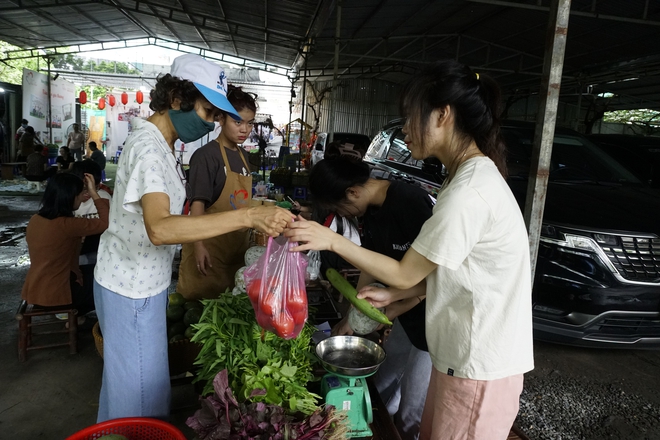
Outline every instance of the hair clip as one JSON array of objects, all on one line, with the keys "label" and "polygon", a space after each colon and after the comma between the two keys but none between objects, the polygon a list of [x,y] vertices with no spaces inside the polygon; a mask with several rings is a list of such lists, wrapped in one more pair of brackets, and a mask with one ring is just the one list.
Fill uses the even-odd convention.
[{"label": "hair clip", "polygon": [[479,80],[480,76],[479,78],[479,73],[475,73],[476,79]]}]

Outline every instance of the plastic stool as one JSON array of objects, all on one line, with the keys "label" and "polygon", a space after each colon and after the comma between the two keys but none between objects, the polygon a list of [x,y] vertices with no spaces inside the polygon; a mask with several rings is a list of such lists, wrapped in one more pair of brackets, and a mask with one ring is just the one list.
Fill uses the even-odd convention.
[{"label": "plastic stool", "polygon": [[43,182],[39,181],[27,181],[27,188],[28,192],[33,192],[33,191],[37,192],[41,192],[44,188],[43,186]]}]

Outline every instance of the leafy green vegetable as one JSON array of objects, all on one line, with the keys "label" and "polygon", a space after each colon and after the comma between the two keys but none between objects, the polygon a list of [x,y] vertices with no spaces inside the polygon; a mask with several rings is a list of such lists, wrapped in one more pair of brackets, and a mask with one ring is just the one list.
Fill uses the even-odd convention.
[{"label": "leafy green vegetable", "polygon": [[192,341],[203,345],[194,364],[202,368],[194,382],[204,382],[203,396],[213,393],[213,381],[219,371],[227,368],[229,387],[238,391],[236,396],[239,401],[245,401],[254,390],[265,389],[265,394],[251,397],[253,401],[282,406],[293,412],[300,411],[309,415],[318,408],[316,403],[321,397],[306,390],[307,383],[313,379],[312,364],[317,360],[311,353],[310,343],[314,328],[307,323],[298,337],[290,340],[283,339],[270,332],[263,333],[255,318],[254,311],[247,295],[233,295],[226,291],[217,299],[203,300],[204,308],[198,324],[193,325],[196,331]]},{"label": "leafy green vegetable", "polygon": [[222,370],[213,379],[213,394],[201,400],[201,409],[186,420],[186,424],[195,431],[198,439],[207,440],[245,439],[250,440],[259,439],[282,440],[296,439],[301,440],[336,440],[345,439],[350,428],[345,411],[336,411],[332,405],[317,409],[302,419],[286,414],[282,406],[253,401],[265,391],[256,389],[248,398],[251,402],[238,402],[229,386],[227,370]]}]

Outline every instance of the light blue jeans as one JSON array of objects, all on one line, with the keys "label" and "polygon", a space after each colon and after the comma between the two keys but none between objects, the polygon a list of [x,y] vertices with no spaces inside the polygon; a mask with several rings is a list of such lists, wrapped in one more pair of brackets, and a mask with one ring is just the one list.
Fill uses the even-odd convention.
[{"label": "light blue jeans", "polygon": [[385,341],[384,348],[387,356],[385,361],[379,368],[373,379],[376,387],[403,440],[414,440],[419,438],[420,423],[428,389],[432,367],[432,363],[429,353],[415,348],[410,341],[398,319],[395,319],[389,338]]},{"label": "light blue jeans", "polygon": [[103,352],[104,364],[97,422],[124,417],[150,417],[164,419],[169,418],[171,391],[168,360],[168,349],[166,311],[168,297],[167,290],[149,298],[136,300],[120,295],[101,286],[94,280],[94,294],[96,309],[103,338]]}]

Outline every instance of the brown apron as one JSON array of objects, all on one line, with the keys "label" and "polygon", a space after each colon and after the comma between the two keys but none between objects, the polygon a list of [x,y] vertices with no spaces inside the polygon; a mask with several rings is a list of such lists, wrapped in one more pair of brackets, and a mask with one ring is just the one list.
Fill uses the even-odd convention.
[{"label": "brown apron", "polygon": [[[194,252],[194,243],[183,244],[177,289],[186,299],[216,298],[228,288],[233,290],[234,284],[234,278],[236,271],[245,265],[244,258],[245,253],[249,246],[249,229],[245,228],[209,239],[202,240],[210,256],[212,267],[207,267],[207,276],[202,275],[198,270]],[[230,211],[236,209],[246,208],[250,206],[252,187],[252,175],[244,176],[231,170],[224,147],[220,146],[221,151],[227,173],[225,184],[220,196],[214,204],[205,210],[205,214]],[[241,155],[246,171],[250,169],[243,154]]]}]

